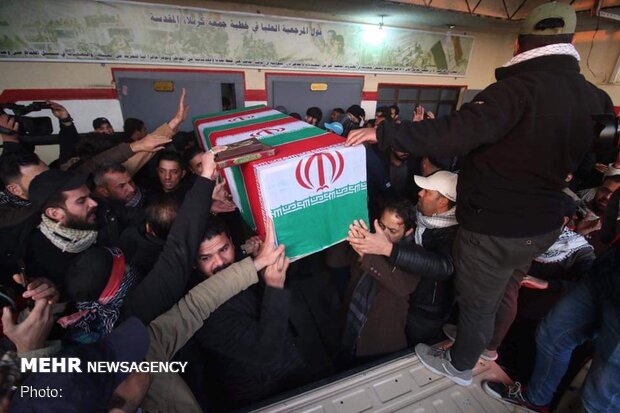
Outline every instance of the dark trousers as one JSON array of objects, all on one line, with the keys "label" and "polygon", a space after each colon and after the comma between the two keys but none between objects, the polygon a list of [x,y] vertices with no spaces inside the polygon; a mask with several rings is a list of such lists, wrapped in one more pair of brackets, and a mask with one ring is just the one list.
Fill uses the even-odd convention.
[{"label": "dark trousers", "polygon": [[490,350],[497,350],[508,332],[516,317],[518,308],[518,299],[521,282],[529,269],[530,265],[529,262],[524,268],[515,270],[513,274],[509,279],[498,309],[495,316],[495,321],[494,332],[491,340],[486,348]]},{"label": "dark trousers", "polygon": [[473,368],[483,350],[490,344],[494,331],[496,314],[506,290],[509,280],[517,273],[524,273],[534,258],[547,250],[557,239],[560,233],[560,229],[542,235],[525,238],[505,238],[471,232],[461,227],[454,242],[453,255],[456,272],[456,298],[459,309],[458,333],[457,338],[450,352],[453,366],[459,370],[467,370]]}]

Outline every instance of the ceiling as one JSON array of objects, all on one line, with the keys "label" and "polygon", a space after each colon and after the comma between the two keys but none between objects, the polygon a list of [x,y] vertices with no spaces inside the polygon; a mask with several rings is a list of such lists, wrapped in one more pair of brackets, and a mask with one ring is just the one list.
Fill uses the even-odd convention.
[{"label": "ceiling", "polygon": [[[190,0],[149,0],[155,2],[225,10],[309,18],[344,21],[371,24],[379,24],[382,15],[386,26],[410,28],[425,28],[445,30],[448,26],[455,26],[454,31],[486,31],[513,32],[517,30],[520,21],[534,8],[548,0],[315,0],[309,1],[293,0],[246,0],[224,1]],[[616,13],[620,19],[620,0],[563,0],[578,12],[578,31],[592,30],[599,24],[601,30],[620,30],[620,21],[602,18],[592,17],[591,12],[593,8]]]}]

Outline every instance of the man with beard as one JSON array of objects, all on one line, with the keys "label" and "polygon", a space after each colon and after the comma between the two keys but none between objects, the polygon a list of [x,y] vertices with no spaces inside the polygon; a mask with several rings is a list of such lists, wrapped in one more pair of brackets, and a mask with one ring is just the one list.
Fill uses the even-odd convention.
[{"label": "man with beard", "polygon": [[131,226],[140,224],[144,219],[145,214],[144,210],[146,203],[146,192],[136,185],[125,167],[119,163],[108,163],[100,166],[94,171],[93,180],[95,185],[94,197],[98,204],[97,215],[100,230],[98,240],[100,245],[115,245],[125,229]]},{"label": "man with beard", "polygon": [[87,175],[75,175],[69,172],[50,169],[40,174],[33,179],[30,185],[29,194],[31,202],[41,211],[41,223],[31,234],[27,245],[26,260],[28,264],[27,273],[33,276],[43,276],[53,281],[62,292],[64,283],[64,277],[70,261],[74,256],[90,247],[96,243],[98,234],[96,213],[97,209],[97,202],[90,197],[90,191],[86,185]]},{"label": "man with beard", "polygon": [[[590,215],[583,217],[581,221],[577,223],[576,231],[586,237],[588,241],[594,248],[597,257],[609,248],[609,245],[601,241],[601,229],[604,223],[607,207],[611,196],[620,186],[620,175],[606,176],[601,186],[592,190],[585,191],[582,195],[582,199],[587,205],[601,219],[596,219],[596,216]],[[617,233],[620,229],[620,220],[615,225]]]},{"label": "man with beard", "polygon": [[34,208],[29,200],[28,189],[33,178],[49,168],[34,153],[24,152],[17,152],[4,155],[0,157],[0,180],[4,185],[4,189],[0,193],[0,279],[3,284],[10,284],[10,277],[19,271],[18,258],[20,254],[22,242],[26,241],[22,235],[27,235],[24,229],[28,226],[29,218],[33,213]]}]

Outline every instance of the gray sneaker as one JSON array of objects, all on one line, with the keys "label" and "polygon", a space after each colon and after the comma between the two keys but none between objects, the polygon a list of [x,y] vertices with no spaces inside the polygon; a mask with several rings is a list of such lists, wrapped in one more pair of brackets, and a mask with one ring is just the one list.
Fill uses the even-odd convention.
[{"label": "gray sneaker", "polygon": [[[441,327],[444,333],[453,343],[456,339],[457,333],[457,326],[453,324],[445,324]],[[485,349],[479,357],[483,359],[489,361],[494,361],[498,359],[498,354],[496,350]]]},{"label": "gray sneaker", "polygon": [[459,371],[452,366],[449,350],[438,348],[434,348],[425,344],[421,343],[415,346],[415,350],[416,354],[424,366],[431,371],[436,374],[444,376],[461,386],[469,386],[472,382],[472,370]]}]

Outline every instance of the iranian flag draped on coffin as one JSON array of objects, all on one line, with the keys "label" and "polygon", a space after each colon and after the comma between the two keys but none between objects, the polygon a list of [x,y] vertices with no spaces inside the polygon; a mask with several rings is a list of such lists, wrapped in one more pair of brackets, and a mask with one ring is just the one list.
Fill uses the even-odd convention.
[{"label": "iranian flag draped on coffin", "polygon": [[255,137],[268,145],[276,147],[276,156],[225,169],[224,173],[234,200],[246,222],[264,237],[266,218],[273,218],[278,243],[286,244],[288,258],[298,258],[324,249],[346,239],[349,224],[355,219],[364,219],[368,223],[365,147],[343,147],[344,138],[297,120],[265,106],[256,106],[243,109],[223,112],[193,119],[200,142],[204,149],[217,145],[224,145]]}]

